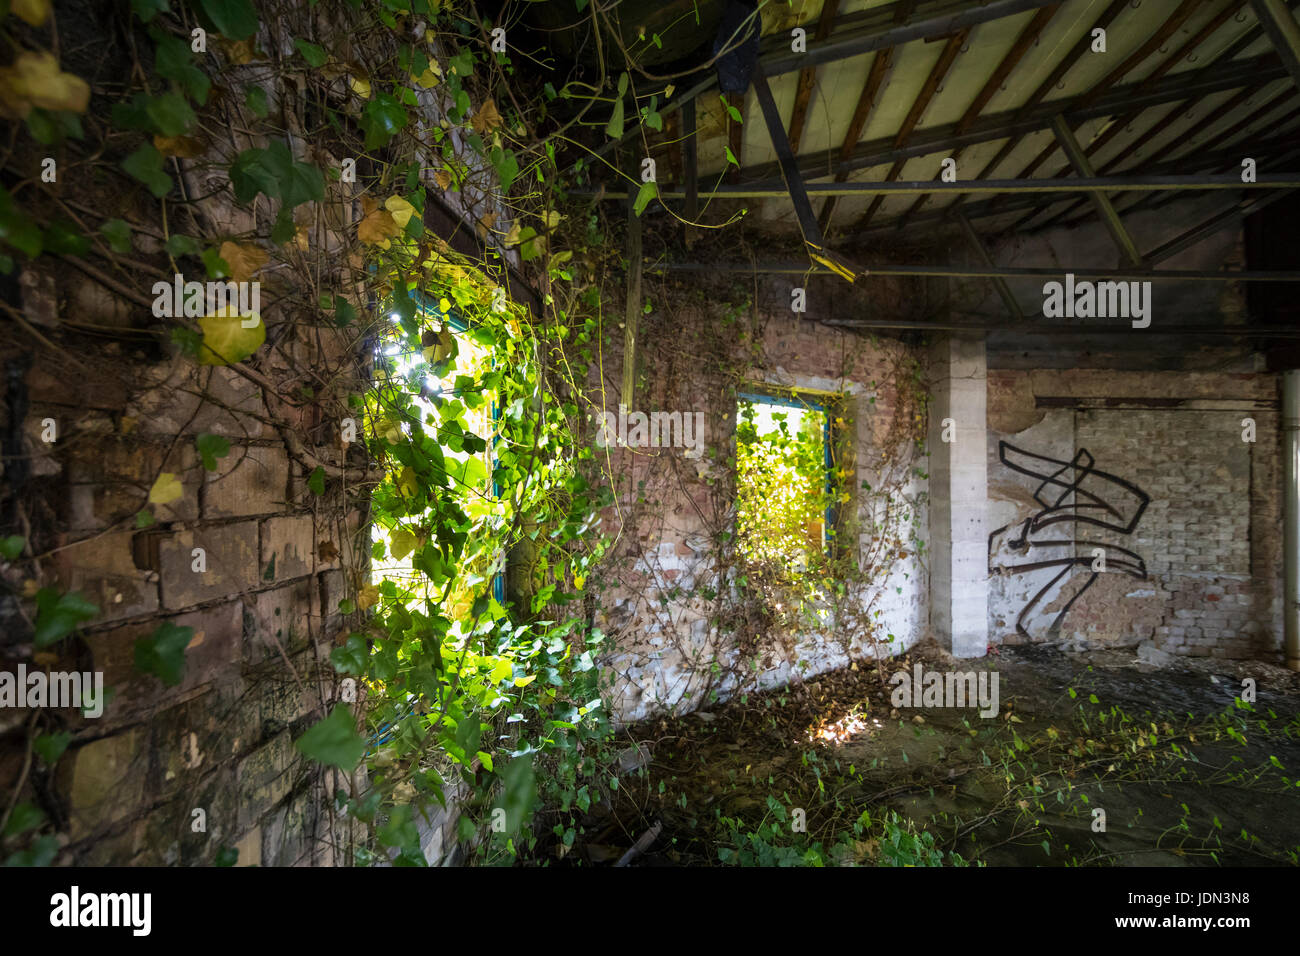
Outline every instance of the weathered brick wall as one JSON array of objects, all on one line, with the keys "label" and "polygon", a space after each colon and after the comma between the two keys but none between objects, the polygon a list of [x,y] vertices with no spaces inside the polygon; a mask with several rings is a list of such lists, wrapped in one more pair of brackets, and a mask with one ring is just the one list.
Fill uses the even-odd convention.
[{"label": "weathered brick wall", "polygon": [[[706,454],[696,462],[678,448],[609,449],[608,471],[620,500],[604,514],[604,530],[617,539],[596,621],[610,637],[610,652],[603,661],[615,680],[614,709],[622,720],[640,719],[672,708],[690,710],[730,696],[740,686],[771,686],[848,664],[849,657],[900,651],[922,637],[928,622],[925,567],[916,550],[894,558],[882,552],[883,531],[919,513],[918,527],[925,530],[923,457],[904,439],[902,458],[886,457],[913,423],[896,419],[897,364],[915,354],[896,340],[872,340],[815,323],[790,312],[788,286],[763,287],[757,305],[732,314],[725,303],[741,296],[689,282],[685,295],[665,285],[646,289],[656,310],[642,319],[638,361],[639,383],[634,409],[704,411]],[[774,635],[730,606],[736,572],[725,536],[734,530],[734,439],[737,390],[762,390],[763,385],[795,387],[845,395],[844,419],[835,426],[849,432],[854,502],[862,517],[857,554],[892,570],[854,598],[862,615],[873,615],[881,645],[844,637],[855,629],[843,620],[797,634]],[[605,353],[605,409],[618,410],[617,375],[621,359],[616,340]],[[891,505],[862,489],[862,483],[898,494]],[[730,564],[729,578],[720,573],[719,556]],[[754,671],[747,655],[756,652],[760,667]]]},{"label": "weathered brick wall", "polygon": [[[103,361],[84,354],[75,374],[60,373],[60,360],[37,352],[24,379],[10,385],[5,412],[26,405],[26,446],[33,472],[21,485],[8,484],[9,506],[26,522],[33,561],[8,568],[38,585],[79,592],[101,609],[80,632],[46,652],[32,653],[29,634],[10,628],[2,651],[6,671],[21,661],[58,670],[101,671],[112,695],[101,718],[82,717],[74,710],[0,709],[0,776],[10,787],[21,778],[28,727],[72,733],[72,743],[52,768],[33,760],[22,796],[41,807],[60,833],[62,862],[158,864],[211,863],[222,848],[238,848],[240,865],[330,864],[345,834],[332,831],[333,784],[298,756],[291,743],[338,693],[327,655],[341,621],[336,608],[345,588],[342,561],[353,557],[352,538],[362,532],[362,514],[345,510],[341,496],[319,498],[307,489],[307,464],[294,459],[273,427],[262,390],[226,367],[201,369],[183,355],[137,367],[131,360]],[[135,668],[135,643],[166,622],[193,629],[181,682],[172,688]],[[137,530],[132,524],[159,472],[175,473],[184,491],[177,501],[154,507],[156,524]],[[293,333],[307,358],[321,367],[337,365],[344,338],[306,329]],[[203,431],[229,438],[231,451],[205,472],[193,441]],[[56,422],[57,440],[47,444],[38,437],[47,418]],[[207,567],[198,571],[193,549],[202,547]]]},{"label": "weathered brick wall", "polygon": [[[1139,488],[1151,499],[1130,535],[1065,522],[1046,529],[1042,537],[1075,535],[1076,555],[1091,560],[1093,543],[1123,547],[1139,554],[1147,577],[1105,572],[1076,600],[1055,632],[1046,627],[1091,577],[1088,567],[1078,567],[1042,597],[1030,638],[1133,643],[1150,638],[1160,649],[1183,655],[1272,659],[1280,652],[1281,499],[1276,376],[1265,374],[1070,372],[989,372],[990,495],[996,526],[1023,521],[1040,508],[1031,496],[1039,481],[1010,471],[998,459],[999,441],[1065,461],[1086,448],[1098,468]],[[1031,574],[994,577],[990,605],[995,633],[1004,641],[1018,641],[1014,624],[1023,609],[1058,570],[1048,569]],[[1243,441],[1243,420],[1255,422],[1255,442]]]}]

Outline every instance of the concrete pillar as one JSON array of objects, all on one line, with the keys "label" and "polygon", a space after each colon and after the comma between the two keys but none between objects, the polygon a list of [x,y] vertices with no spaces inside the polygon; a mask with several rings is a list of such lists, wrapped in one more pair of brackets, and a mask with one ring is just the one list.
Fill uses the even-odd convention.
[{"label": "concrete pillar", "polygon": [[940,339],[931,350],[932,397],[929,422],[930,576],[930,621],[935,638],[956,657],[985,656],[988,642],[988,524],[986,408],[987,366],[983,338],[951,334]]}]

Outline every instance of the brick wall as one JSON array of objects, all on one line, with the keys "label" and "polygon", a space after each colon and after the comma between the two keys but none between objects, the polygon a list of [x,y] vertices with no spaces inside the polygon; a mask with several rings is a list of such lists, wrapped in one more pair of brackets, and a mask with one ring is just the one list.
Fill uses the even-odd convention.
[{"label": "brick wall", "polygon": [[[706,455],[694,461],[677,448],[610,449],[607,468],[620,503],[605,512],[604,529],[617,540],[597,612],[597,624],[611,637],[604,663],[615,681],[614,710],[622,720],[639,719],[668,710],[692,710],[730,696],[743,686],[772,686],[848,664],[850,658],[900,651],[922,637],[927,625],[926,572],[920,556],[912,551],[893,561],[879,551],[883,528],[894,528],[920,510],[919,528],[927,529],[924,513],[924,460],[905,440],[901,459],[883,457],[909,425],[895,415],[895,363],[916,354],[894,340],[875,340],[820,325],[791,313],[788,285],[763,286],[757,304],[733,313],[726,303],[744,300],[743,290],[649,284],[645,293],[656,309],[642,319],[638,361],[639,383],[633,410],[704,411]],[[733,606],[735,566],[727,534],[734,530],[735,493],[732,466],[737,390],[761,390],[764,384],[843,394],[843,420],[835,426],[848,432],[854,501],[863,521],[856,549],[861,559],[891,570],[849,598],[859,613],[873,618],[880,645],[845,636],[857,632],[846,619],[791,634],[739,622]],[[589,395],[595,404],[616,411],[620,397],[607,380],[618,376],[621,339],[607,344],[605,392]],[[863,483],[900,492],[892,504],[861,489]],[[815,292],[809,296],[810,313],[827,305]]]},{"label": "brick wall", "polygon": [[[52,767],[33,759],[22,796],[45,811],[60,838],[60,862],[162,865],[212,863],[223,849],[238,848],[240,865],[328,864],[346,835],[335,830],[332,781],[298,757],[291,743],[338,693],[327,655],[341,623],[336,609],[345,584],[340,555],[362,528],[362,515],[335,493],[318,498],[306,488],[307,465],[293,457],[273,427],[264,391],[229,368],[201,369],[182,355],[142,365],[134,355],[109,363],[82,354],[75,374],[59,374],[57,358],[9,353],[9,367],[30,359],[28,373],[7,391],[6,412],[25,406],[25,447],[33,473],[19,485],[11,468],[6,505],[28,531],[30,560],[7,566],[6,580],[79,592],[101,609],[78,633],[45,652],[33,652],[27,627],[11,628],[1,652],[5,671],[22,661],[61,670],[101,671],[112,695],[101,718],[82,717],[74,710],[0,709],[2,779],[19,780],[29,726],[42,733],[71,732],[71,745]],[[172,688],[135,667],[135,644],[166,622],[193,629],[181,682]],[[323,330],[287,325],[284,332],[318,366],[336,365],[348,342]],[[155,523],[137,530],[134,519],[160,471],[177,475],[182,497],[154,508]],[[231,447],[212,472],[202,468],[194,439],[201,432],[226,436]],[[43,443],[40,425],[52,418],[58,439]],[[7,610],[14,622],[20,610],[11,600]],[[333,458],[339,449],[314,449]]]},{"label": "brick wall", "polygon": [[[995,527],[1022,522],[1040,509],[1031,496],[1040,482],[1007,469],[998,458],[1001,441],[1066,462],[1085,449],[1098,468],[1142,490],[1150,499],[1131,533],[1066,523],[1052,526],[1050,534],[1080,541],[1073,554],[1091,561],[1093,545],[1125,548],[1139,555],[1146,577],[1112,567],[1083,591],[1091,569],[1080,566],[1045,592],[1029,616],[1038,626],[1026,627],[1032,640],[1088,640],[1098,643],[1153,641],[1157,647],[1182,655],[1274,659],[1281,648],[1281,542],[1277,376],[1266,374],[1071,372],[998,371],[989,373],[990,495]],[[1007,641],[1021,640],[1014,623],[1057,569],[1002,576],[993,580],[990,607],[995,634]],[[1243,441],[1243,420],[1255,422],[1255,442]],[[1050,625],[1073,598],[1075,602],[1055,630]],[[1124,501],[1130,494],[1112,485],[1114,501]]]}]

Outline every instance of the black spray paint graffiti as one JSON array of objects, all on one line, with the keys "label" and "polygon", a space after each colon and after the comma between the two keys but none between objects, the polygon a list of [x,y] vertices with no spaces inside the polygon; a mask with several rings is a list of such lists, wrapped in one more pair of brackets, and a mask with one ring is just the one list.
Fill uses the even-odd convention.
[{"label": "black spray paint graffiti", "polygon": [[[1046,629],[1054,637],[1070,608],[1092,585],[1102,571],[1094,570],[1095,548],[1103,551],[1105,571],[1118,571],[1139,579],[1147,579],[1146,563],[1136,552],[1102,541],[1092,541],[1078,537],[1077,525],[1084,524],[1126,535],[1134,531],[1151,498],[1138,487],[1114,475],[1094,469],[1094,459],[1086,449],[1079,449],[1071,462],[1027,452],[1001,440],[998,457],[1004,466],[1042,481],[1033,494],[1042,509],[1022,522],[1010,524],[991,533],[989,539],[989,572],[999,574],[1021,574],[1048,568],[1060,568],[1059,572],[1030,599],[1017,617],[1016,630],[1023,638],[1032,639],[1023,622],[1038,606],[1045,595],[1077,566],[1086,566],[1091,574]],[[1076,528],[1068,538],[1030,538],[1049,526],[1070,521]],[[1019,563],[1003,563],[1031,555],[1058,553],[1062,556]]]}]

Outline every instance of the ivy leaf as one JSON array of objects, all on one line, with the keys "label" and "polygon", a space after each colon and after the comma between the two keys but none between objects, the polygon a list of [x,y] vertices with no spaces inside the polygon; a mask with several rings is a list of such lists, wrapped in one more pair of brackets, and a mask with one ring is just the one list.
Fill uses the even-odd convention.
[{"label": "ivy leaf", "polygon": [[14,205],[8,192],[0,186],[0,239],[32,259],[40,255],[42,247],[42,232],[23,211]]},{"label": "ivy leaf", "polygon": [[294,45],[311,67],[318,68],[324,65],[328,58],[324,48],[300,39],[295,39]]},{"label": "ivy leaf", "polygon": [[25,545],[25,539],[19,535],[12,535],[4,538],[0,538],[0,556],[9,561],[13,561],[19,557]]},{"label": "ivy leaf", "polygon": [[25,801],[14,806],[3,832],[2,837],[9,837],[16,836],[41,825],[46,819],[44,812],[30,802]]},{"label": "ivy leaf", "polygon": [[173,256],[198,255],[201,250],[197,241],[190,237],[182,235],[172,235],[167,241],[165,247],[167,252]]},{"label": "ivy leaf", "polygon": [[353,714],[346,704],[338,703],[326,718],[313,726],[295,742],[295,747],[309,759],[347,771],[354,769],[364,754],[366,747],[365,740],[356,733]]},{"label": "ivy leaf", "polygon": [[111,249],[120,254],[130,253],[132,248],[131,241],[132,232],[130,226],[123,219],[115,218],[106,222],[100,227],[100,231],[108,241]]},{"label": "ivy leaf", "polygon": [[148,23],[159,13],[168,13],[168,0],[131,0],[132,9],[142,22]]},{"label": "ivy leaf", "polygon": [[658,195],[657,183],[653,180],[648,182],[642,183],[634,203],[634,212],[639,217],[642,213],[650,201]]},{"label": "ivy leaf", "polygon": [[224,366],[237,363],[253,354],[265,342],[266,334],[265,325],[255,313],[250,314],[249,320],[256,319],[256,324],[250,327],[244,327],[244,318],[229,306],[211,315],[202,317],[199,322],[202,333],[202,345],[198,359],[200,365]]},{"label": "ivy leaf", "polygon": [[201,105],[205,104],[211,83],[208,77],[196,64],[194,55],[189,43],[172,36],[160,33],[156,37],[155,70],[159,76],[173,81],[179,89]]},{"label": "ivy leaf", "polygon": [[155,674],[166,686],[176,686],[182,682],[185,662],[185,652],[194,635],[194,628],[178,626],[173,621],[165,621],[150,635],[137,640],[134,647],[135,667],[142,672]]},{"label": "ivy leaf", "polygon": [[251,36],[257,32],[259,21],[250,0],[199,0],[200,5],[210,21],[221,34],[233,40],[241,40]]},{"label": "ivy leaf", "polygon": [[197,117],[184,96],[177,92],[171,92],[149,98],[145,106],[145,110],[155,130],[164,137],[178,137],[188,132],[196,121]]},{"label": "ivy leaf", "polygon": [[350,634],[343,646],[334,648],[330,653],[331,662],[337,671],[346,674],[360,675],[364,673],[369,653],[362,634]]},{"label": "ivy leaf", "polygon": [[33,742],[33,748],[47,766],[52,766],[66,750],[72,739],[72,734],[67,731],[40,735]]},{"label": "ivy leaf", "polygon": [[506,826],[508,832],[515,833],[526,822],[525,817],[531,809],[535,798],[536,791],[531,756],[518,756],[508,762],[501,772],[503,788],[498,804],[506,811]]},{"label": "ivy leaf", "polygon": [[50,646],[66,637],[83,622],[96,616],[100,609],[89,602],[78,592],[59,593],[55,588],[42,588],[36,594],[37,614],[33,642],[38,649]]},{"label": "ivy leaf", "polygon": [[203,468],[208,471],[215,471],[217,467],[216,459],[223,458],[229,453],[230,447],[229,441],[223,437],[209,433],[202,433],[197,436],[195,441],[196,447],[201,456]]},{"label": "ivy leaf", "polygon": [[406,126],[409,121],[408,114],[395,97],[387,93],[381,93],[367,103],[360,120],[360,124],[365,133],[365,149],[373,149],[387,145],[394,135]]},{"label": "ivy leaf", "polygon": [[158,475],[150,490],[148,500],[149,504],[165,505],[181,498],[184,492],[183,485],[174,473],[163,472]]},{"label": "ivy leaf", "polygon": [[308,488],[316,496],[323,496],[325,492],[325,471],[323,466],[316,466],[313,470],[308,479]]},{"label": "ivy leaf", "polygon": [[144,144],[124,160],[121,166],[129,174],[146,185],[155,197],[161,199],[172,190],[172,180],[163,170],[163,157],[152,144]]},{"label": "ivy leaf", "polygon": [[415,534],[406,528],[399,528],[390,535],[391,553],[394,560],[400,561],[407,557],[415,548],[418,540]]},{"label": "ivy leaf", "polygon": [[46,229],[43,240],[43,247],[46,251],[59,254],[80,256],[85,254],[89,249],[89,241],[66,222],[56,222]]},{"label": "ivy leaf", "polygon": [[249,109],[259,118],[265,118],[269,112],[268,98],[265,90],[257,85],[248,89],[245,98],[245,102]]},{"label": "ivy leaf", "polygon": [[319,169],[311,164],[294,161],[287,146],[278,140],[265,149],[249,149],[240,153],[230,168],[229,174],[236,198],[247,204],[260,192],[272,198],[282,198],[285,207],[290,209],[311,200],[318,201],[324,199],[324,179]]},{"label": "ivy leaf", "polygon": [[606,126],[606,133],[612,139],[618,139],[622,137],[624,130],[624,105],[621,99],[615,102],[612,115]]}]

